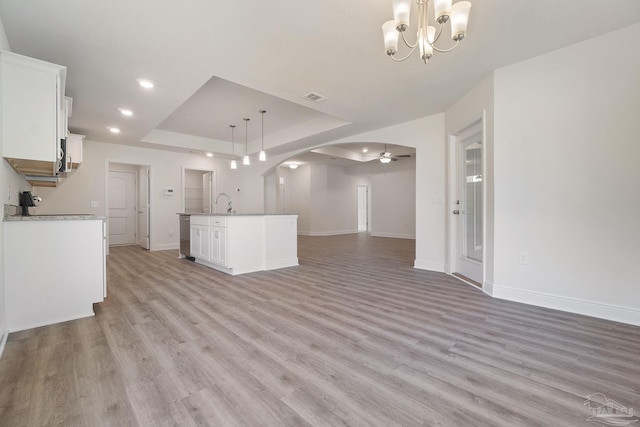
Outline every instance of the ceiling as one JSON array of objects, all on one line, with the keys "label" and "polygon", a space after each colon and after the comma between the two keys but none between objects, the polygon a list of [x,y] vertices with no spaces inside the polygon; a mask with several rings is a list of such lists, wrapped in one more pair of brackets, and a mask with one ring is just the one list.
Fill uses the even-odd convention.
[{"label": "ceiling", "polygon": [[[173,150],[210,151],[225,158],[232,153],[230,124],[235,124],[235,154],[244,154],[245,140],[250,154],[260,151],[262,126],[259,110],[264,109],[264,146],[271,155],[310,149],[344,137],[442,112],[489,74],[494,69],[554,50],[640,21],[640,0],[561,0],[473,0],[467,38],[451,53],[436,53],[426,67],[416,56],[397,64],[385,56],[380,26],[392,16],[391,0],[310,1],[290,0],[221,1],[113,0],[106,2],[71,0],[1,0],[0,13],[12,51],[67,66],[67,95],[74,98],[70,129],[92,140]],[[157,85],[151,90],[142,90],[137,83],[138,78],[148,78]],[[303,97],[311,91],[328,98],[317,104]],[[359,147],[341,147],[346,159],[358,154]],[[135,113],[131,118],[122,117],[117,108],[129,108]],[[114,136],[107,127],[118,126],[123,132]],[[250,118],[245,135],[244,117]],[[314,153],[331,158],[337,155]]]}]

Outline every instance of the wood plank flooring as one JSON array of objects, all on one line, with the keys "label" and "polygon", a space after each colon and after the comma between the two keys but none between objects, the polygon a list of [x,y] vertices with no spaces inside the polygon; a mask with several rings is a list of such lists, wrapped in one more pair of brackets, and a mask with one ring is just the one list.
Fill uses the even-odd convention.
[{"label": "wood plank flooring", "polygon": [[584,404],[586,396],[597,392],[640,412],[640,328],[490,298],[477,289],[447,275],[413,269],[414,242],[410,240],[375,238],[361,235],[299,238],[299,267],[232,277],[178,258],[176,251],[149,252],[133,246],[112,248],[108,261],[108,298],[96,307],[96,317],[10,334],[0,365],[0,426],[169,426],[173,425],[244,426],[470,426],[595,425],[585,420],[593,414]]}]

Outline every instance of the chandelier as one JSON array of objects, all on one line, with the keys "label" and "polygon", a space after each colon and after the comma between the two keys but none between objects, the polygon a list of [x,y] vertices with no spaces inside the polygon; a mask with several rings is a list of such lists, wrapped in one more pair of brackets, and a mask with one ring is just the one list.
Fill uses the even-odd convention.
[{"label": "chandelier", "polygon": [[[406,60],[418,48],[420,56],[426,64],[435,51],[440,52],[448,52],[456,48],[461,40],[465,37],[471,3],[467,1],[460,1],[452,5],[452,0],[434,0],[434,8],[435,22],[438,26],[429,25],[427,14],[429,0],[414,0],[418,6],[418,28],[416,41],[412,44],[407,41],[405,33],[409,26],[410,18],[411,0],[393,0],[394,19],[384,23],[382,27],[384,39],[385,51],[393,60],[398,62]],[[451,37],[455,43],[452,47],[446,48],[436,47],[435,45],[439,40],[445,25],[450,19]],[[401,58],[395,58],[398,48],[398,39],[401,34],[404,43],[410,50],[408,54]]]}]

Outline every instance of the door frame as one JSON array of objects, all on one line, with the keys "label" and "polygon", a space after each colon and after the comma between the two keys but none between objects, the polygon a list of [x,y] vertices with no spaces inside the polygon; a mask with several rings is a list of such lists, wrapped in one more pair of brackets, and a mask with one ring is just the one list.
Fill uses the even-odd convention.
[{"label": "door frame", "polygon": [[[446,256],[448,258],[446,273],[452,275],[458,271],[458,247],[461,243],[459,238],[458,223],[454,217],[453,210],[456,209],[455,201],[459,193],[460,179],[461,174],[458,167],[458,160],[457,152],[460,141],[460,137],[464,132],[473,127],[480,125],[480,130],[482,141],[482,193],[483,203],[482,210],[483,214],[482,229],[483,236],[482,255],[482,290],[487,293],[487,284],[486,280],[487,276],[487,234],[487,162],[486,113],[483,109],[481,116],[474,119],[465,126],[454,133],[448,135],[448,141],[447,145],[448,155],[448,202],[445,208],[445,214],[448,219],[447,235],[448,249]],[[472,284],[455,274],[455,277],[466,283]]]},{"label": "door frame", "polygon": [[211,200],[212,204],[217,194],[217,175],[216,170],[212,169],[206,169],[194,167],[182,166],[181,169],[181,212],[184,213],[186,208],[185,203],[185,196],[186,174],[187,170],[202,172],[203,174],[211,172],[212,174]]},{"label": "door frame", "polygon": [[[137,244],[145,249],[150,250],[151,247],[150,242],[150,206],[151,202],[150,183],[150,167],[148,166],[138,165],[138,177],[137,190],[138,188],[137,200],[138,206],[136,219],[137,229]],[[141,210],[140,190],[142,187],[142,182],[141,178],[144,173],[143,168],[146,172],[146,191],[147,197],[145,201],[146,207],[146,230],[139,230],[140,222],[140,208]],[[143,238],[142,236],[143,231],[147,235]]]},{"label": "door frame", "polygon": [[[153,237],[152,234],[152,218],[150,214],[152,207],[152,198],[151,196],[153,188],[152,179],[152,168],[150,164],[142,164],[125,160],[119,160],[106,158],[105,161],[105,181],[104,205],[105,219],[106,255],[109,255],[109,229],[108,231],[109,224],[108,220],[109,204],[109,182],[110,164],[120,164],[124,165],[148,168],[149,178],[148,188],[149,194],[149,205],[148,210],[149,216],[148,220],[149,234],[149,250],[153,249],[152,242]],[[136,215],[136,237],[138,233],[138,220]],[[136,184],[136,204],[138,199],[137,188]],[[136,239],[136,245],[137,243],[137,237]]]},{"label": "door frame", "polygon": [[[357,184],[357,214],[358,222],[357,226],[358,232],[363,232],[370,233],[369,214],[370,210],[369,203],[370,198],[369,195],[370,190],[369,185],[361,184]],[[365,230],[360,230],[360,189],[364,187],[364,206],[366,217]]]}]

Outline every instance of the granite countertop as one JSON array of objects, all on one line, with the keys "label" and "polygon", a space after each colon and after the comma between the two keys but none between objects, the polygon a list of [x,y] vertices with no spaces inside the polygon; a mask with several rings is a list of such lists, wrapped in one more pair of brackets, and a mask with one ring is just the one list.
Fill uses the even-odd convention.
[{"label": "granite countertop", "polygon": [[88,214],[53,214],[51,215],[31,215],[27,216],[17,215],[10,215],[4,217],[4,221],[49,221],[72,220],[106,220],[106,217],[104,217]]},{"label": "granite countertop", "polygon": [[21,208],[17,206],[4,204],[4,221],[48,221],[71,220],[106,220],[106,217],[83,213],[84,214],[46,214],[40,215],[36,214],[27,216],[23,216],[20,214]]},{"label": "granite countertop", "polygon": [[282,216],[299,215],[297,214],[289,213],[283,214],[285,213],[177,213],[177,215],[201,216]]}]

